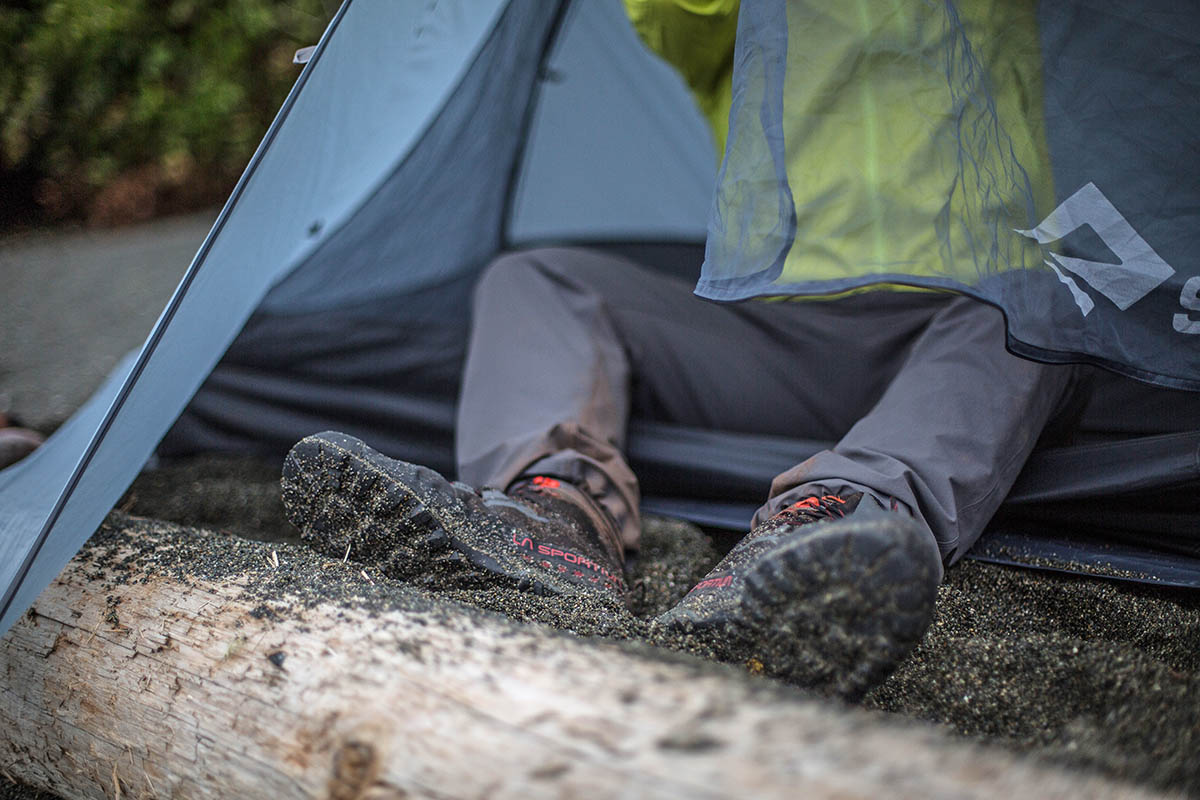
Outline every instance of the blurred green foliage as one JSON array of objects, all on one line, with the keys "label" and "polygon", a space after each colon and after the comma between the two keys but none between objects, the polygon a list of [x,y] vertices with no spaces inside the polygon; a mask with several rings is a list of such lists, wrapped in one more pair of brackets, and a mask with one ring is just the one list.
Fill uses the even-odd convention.
[{"label": "blurred green foliage", "polygon": [[337,6],[328,0],[20,0],[0,8],[0,185],[1,223],[36,222],[85,216],[96,222],[118,222],[219,200],[239,174],[301,69],[290,62],[296,48],[315,43]]}]

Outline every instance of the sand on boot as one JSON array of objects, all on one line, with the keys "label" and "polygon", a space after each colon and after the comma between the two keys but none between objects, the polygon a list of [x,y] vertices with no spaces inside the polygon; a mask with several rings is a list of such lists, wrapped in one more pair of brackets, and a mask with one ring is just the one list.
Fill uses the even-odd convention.
[{"label": "sand on boot", "polygon": [[[965,562],[947,571],[932,626],[912,655],[861,703],[868,709],[934,722],[957,734],[1044,759],[1159,788],[1200,796],[1200,603],[1200,593]],[[328,593],[307,599],[302,571],[289,572],[287,565],[303,561],[303,547],[282,518],[277,464],[212,457],[172,464],[140,476],[120,506],[134,513],[227,532],[227,537],[197,536],[193,547],[151,557],[168,560],[157,565],[193,575],[225,575],[235,568],[263,570],[263,613],[286,613],[286,604],[332,600]],[[345,592],[359,603],[456,603],[497,612],[517,621],[545,624],[575,635],[621,640],[641,651],[649,645],[685,650],[688,643],[674,640],[649,620],[681,598],[734,540],[712,536],[682,521],[647,519],[642,549],[633,562],[629,611],[563,598],[548,598],[499,587],[460,587],[433,593],[391,580],[367,586],[354,563],[345,565]],[[241,537],[277,540],[283,570],[262,563],[254,548],[239,547]],[[164,524],[115,514],[96,535],[111,536],[138,525]],[[131,579],[150,562],[131,564]],[[407,600],[398,599],[396,586],[402,586]],[[662,657],[671,658],[670,650],[654,649]]]},{"label": "sand on boot", "polygon": [[623,576],[613,573],[619,560],[614,550],[606,554],[602,543],[583,534],[561,505],[538,507],[510,500],[499,492],[478,493],[427,468],[386,457],[356,438],[334,432],[307,437],[292,448],[284,463],[281,483],[283,504],[288,518],[300,529],[301,539],[328,556],[353,558],[377,566],[386,576],[408,580],[432,590],[500,586],[530,590],[539,595],[582,595],[620,605]]}]

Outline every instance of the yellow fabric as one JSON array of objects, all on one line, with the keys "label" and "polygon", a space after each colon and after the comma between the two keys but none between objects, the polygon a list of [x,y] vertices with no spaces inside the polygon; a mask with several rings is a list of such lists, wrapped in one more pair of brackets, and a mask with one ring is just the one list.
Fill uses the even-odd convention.
[{"label": "yellow fabric", "polygon": [[[797,235],[777,284],[891,273],[952,278],[972,285],[979,280],[975,259],[984,257],[997,236],[1001,247],[1025,249],[1024,240],[994,224],[1017,194],[1005,191],[1025,176],[1005,174],[1015,160],[1025,168],[1038,209],[1054,206],[1042,113],[1041,62],[1033,0],[959,0],[954,4],[962,29],[947,26],[943,13],[930,14],[891,0],[850,0],[844,3],[788,1],[789,52],[784,97],[786,168],[797,216]],[[954,99],[951,87],[960,79],[964,85],[984,80],[996,112]],[[1029,267],[1041,263],[1033,242],[1016,257]],[[1014,219],[1026,219],[1024,209],[1008,209]]]},{"label": "yellow fabric", "polygon": [[[949,26],[940,7],[889,0],[787,0],[788,58],[784,96],[786,170],[797,217],[797,235],[776,284],[892,273],[944,277],[975,284],[976,260],[995,247],[1015,249],[1015,264],[1037,266],[1041,258],[1034,243],[996,229],[995,223],[1015,195],[990,184],[1016,161],[1025,169],[1036,210],[1053,208],[1053,189],[1042,116],[1041,61],[1033,0],[958,0],[950,7],[961,27]],[[723,155],[727,137],[737,0],[624,0],[628,14],[645,42],[680,70],[711,124]],[[994,113],[951,96],[956,81],[983,83],[994,102]],[[998,135],[969,153],[964,167],[960,125],[986,141],[990,119]],[[774,204],[755,202],[751,207],[770,217]],[[777,187],[743,187],[745,191],[775,192]],[[1027,218],[1021,209],[1008,209],[1014,218]]]},{"label": "yellow fabric", "polygon": [[627,13],[639,35],[648,46],[676,68],[684,77],[699,107],[710,123],[716,140],[718,161],[724,153],[731,99],[731,82],[734,43],[737,25],[738,0],[624,0]]}]

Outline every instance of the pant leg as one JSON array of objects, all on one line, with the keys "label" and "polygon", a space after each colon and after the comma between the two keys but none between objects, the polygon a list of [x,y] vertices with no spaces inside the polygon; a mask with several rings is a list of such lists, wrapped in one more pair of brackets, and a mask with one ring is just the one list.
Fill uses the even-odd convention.
[{"label": "pant leg", "polygon": [[470,483],[504,488],[521,475],[544,472],[584,485],[621,523],[626,546],[635,548],[639,529],[637,483],[622,454],[628,415],[712,429],[823,439],[838,439],[876,402],[902,363],[900,357],[948,300],[936,295],[875,293],[830,302],[711,304],[693,296],[691,283],[663,276],[616,257],[583,250],[549,249],[505,255],[486,270],[475,293],[474,314],[457,423],[456,454],[460,478]]},{"label": "pant leg", "polygon": [[524,474],[553,474],[580,485],[607,508],[620,527],[625,548],[636,548],[640,528],[638,484],[622,453],[629,410],[630,367],[618,334],[604,308],[603,297],[568,276],[607,259],[587,252],[562,249],[524,252],[502,256],[484,271],[474,294],[472,324],[457,415],[455,447],[459,478],[472,485],[505,489]]},{"label": "pant leg", "polygon": [[956,560],[972,545],[1003,500],[1043,431],[1070,403],[1080,370],[1070,365],[1043,365],[1014,356],[1005,351],[1005,325],[1000,311],[962,297],[936,315],[908,353],[903,365],[873,409],[854,425],[831,451],[822,452],[775,478],[769,502],[756,514],[756,523],[809,491],[812,485],[850,485],[901,500],[930,527],[946,560]]}]

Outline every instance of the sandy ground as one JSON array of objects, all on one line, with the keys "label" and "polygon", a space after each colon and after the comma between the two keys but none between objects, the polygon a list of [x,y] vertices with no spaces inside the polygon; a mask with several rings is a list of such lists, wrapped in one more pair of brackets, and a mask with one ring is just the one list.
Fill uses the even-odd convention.
[{"label": "sandy ground", "polygon": [[[1139,783],[1200,796],[1200,610],[1200,594],[965,563],[947,572],[934,625],[911,658],[863,703],[870,709],[928,720],[962,736],[991,741],[1038,758],[1075,765]],[[100,381],[119,357],[145,336],[214,216],[208,213],[115,232],[35,235],[0,242],[0,274],[7,288],[0,296],[0,408],[14,412],[39,428],[54,428]],[[208,458],[169,465],[141,476],[119,506],[129,513],[258,538],[293,539],[279,503],[278,465],[242,460]],[[506,591],[459,592],[453,598],[500,611],[518,619],[572,629],[583,635],[638,638],[642,621],[677,599],[732,541],[677,523],[654,522],[633,576],[638,585],[634,613],[623,619],[587,614]],[[0,799],[37,797],[0,779]]]},{"label": "sandy ground", "polygon": [[[936,620],[921,644],[888,681],[867,696],[864,707],[930,721],[964,737],[990,742],[1055,763],[1080,767],[1125,780],[1200,796],[1200,597],[1200,593],[1000,567],[967,561],[950,570],[940,591]],[[499,589],[460,589],[440,593],[447,598],[503,613],[518,620],[572,630],[580,635],[639,640],[648,637],[648,619],[674,604],[712,565],[732,540],[676,521],[652,519],[647,522],[644,547],[630,577],[635,594],[631,615]],[[242,459],[209,457],[162,467],[138,478],[120,504],[126,512],[267,540],[300,541],[282,515],[277,465]]]}]

